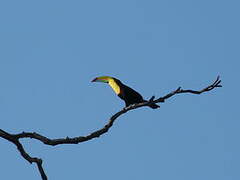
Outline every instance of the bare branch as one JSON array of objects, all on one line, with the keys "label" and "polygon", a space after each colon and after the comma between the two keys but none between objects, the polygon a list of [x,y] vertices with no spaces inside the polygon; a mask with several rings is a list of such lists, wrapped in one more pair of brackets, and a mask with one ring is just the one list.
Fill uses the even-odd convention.
[{"label": "bare branch", "polygon": [[83,142],[88,141],[94,138],[97,138],[106,133],[110,129],[117,118],[123,114],[124,114],[129,111],[134,109],[146,106],[148,106],[153,103],[164,103],[166,99],[167,99],[177,94],[185,93],[198,94],[199,94],[213,90],[215,88],[222,87],[220,77],[218,76],[216,80],[210,85],[203,89],[198,91],[194,90],[185,90],[180,87],[166,95],[155,100],[154,101],[155,96],[152,96],[148,101],[136,104],[134,104],[124,108],[120,111],[114,114],[109,120],[109,121],[104,127],[85,136],[81,136],[70,138],[69,137],[56,139],[51,139],[35,132],[24,132],[17,134],[10,134],[0,129],[0,137],[1,137],[11,142],[17,146],[17,148],[24,159],[31,163],[36,163],[39,171],[43,180],[47,180],[47,177],[43,169],[42,164],[42,160],[38,158],[29,156],[29,155],[24,149],[22,145],[19,141],[19,139],[24,138],[30,138],[38,140],[47,145],[56,146],[54,145],[67,144],[77,144]]},{"label": "bare branch", "polygon": [[28,162],[32,164],[32,163],[36,163],[39,171],[42,178],[42,180],[47,180],[47,177],[43,169],[42,164],[42,160],[38,158],[34,157],[31,157],[25,150],[22,144],[19,142],[19,138],[11,134],[10,134],[5,131],[1,129],[0,130],[0,137],[1,137],[11,142],[16,145],[17,148],[20,153],[24,159],[28,161]]}]

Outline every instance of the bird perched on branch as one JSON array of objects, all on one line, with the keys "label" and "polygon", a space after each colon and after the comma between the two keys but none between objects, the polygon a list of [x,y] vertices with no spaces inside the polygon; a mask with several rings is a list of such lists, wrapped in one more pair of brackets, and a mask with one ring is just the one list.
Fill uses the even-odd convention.
[{"label": "bird perched on branch", "polygon": [[[109,85],[120,98],[125,101],[126,107],[127,107],[130,105],[143,102],[146,102],[140,94],[131,88],[125,85],[119,80],[115,78],[108,76],[100,76],[102,77],[98,77],[92,80],[92,82],[99,82],[108,83]],[[153,109],[159,108],[160,106],[154,103],[150,104],[149,103],[149,108],[150,107]]]}]

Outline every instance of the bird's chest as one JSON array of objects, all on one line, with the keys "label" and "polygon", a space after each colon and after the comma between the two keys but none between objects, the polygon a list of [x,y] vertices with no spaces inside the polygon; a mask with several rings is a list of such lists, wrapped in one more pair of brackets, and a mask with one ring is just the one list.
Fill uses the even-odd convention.
[{"label": "bird's chest", "polygon": [[121,91],[119,85],[118,85],[113,81],[109,81],[109,84],[116,94],[119,95]]}]

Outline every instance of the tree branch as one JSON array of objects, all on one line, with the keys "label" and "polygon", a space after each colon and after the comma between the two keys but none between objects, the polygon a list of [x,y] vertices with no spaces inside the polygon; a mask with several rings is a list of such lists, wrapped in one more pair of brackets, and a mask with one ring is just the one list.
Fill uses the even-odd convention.
[{"label": "tree branch", "polygon": [[0,137],[1,137],[11,142],[16,145],[18,150],[24,159],[31,163],[36,163],[39,171],[43,180],[47,180],[47,177],[43,169],[42,164],[42,160],[38,158],[29,156],[29,155],[24,149],[22,145],[19,141],[19,139],[24,138],[30,138],[38,140],[47,145],[56,146],[54,145],[67,144],[77,144],[83,142],[88,141],[94,138],[97,138],[106,133],[110,129],[117,118],[123,114],[124,114],[129,111],[134,109],[146,106],[148,106],[153,103],[163,103],[169,98],[177,94],[185,93],[198,94],[199,94],[213,90],[215,88],[222,87],[220,83],[221,83],[220,77],[218,76],[216,80],[210,85],[203,89],[198,91],[194,90],[185,90],[180,87],[166,95],[155,100],[153,99],[156,97],[152,96],[148,101],[142,103],[134,104],[124,108],[120,111],[114,114],[109,120],[109,121],[104,127],[85,136],[81,136],[70,138],[69,137],[56,139],[51,139],[35,132],[24,132],[16,134],[12,134],[8,133],[3,130],[0,129]]},{"label": "tree branch", "polygon": [[13,135],[8,133],[5,131],[1,129],[0,130],[0,137],[1,137],[11,142],[15,145],[22,156],[22,157],[30,163],[33,164],[31,163],[36,163],[39,171],[42,178],[42,180],[47,180],[47,177],[42,166],[42,160],[38,158],[34,157],[31,157],[25,150],[22,144],[20,143],[19,138]]}]

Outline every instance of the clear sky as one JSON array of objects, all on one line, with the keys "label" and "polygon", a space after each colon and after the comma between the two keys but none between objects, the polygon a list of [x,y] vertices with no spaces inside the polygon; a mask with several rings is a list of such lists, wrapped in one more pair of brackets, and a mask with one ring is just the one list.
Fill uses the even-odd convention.
[{"label": "clear sky", "polygon": [[[120,117],[109,132],[100,138],[76,145],[47,146],[35,140],[22,140],[24,146],[30,155],[42,158],[44,168],[50,180],[82,179],[87,180],[99,179],[110,180],[147,180],[240,180],[240,149],[239,140],[240,134],[239,101],[240,34],[240,16],[240,1],[206,0],[197,1],[183,0],[127,0],[115,1],[111,0],[71,1],[56,0],[48,1],[18,0],[0,1],[0,128],[12,133],[19,133],[23,131],[37,132],[51,138],[71,137],[85,135],[104,126],[111,115],[123,108],[124,104],[106,84],[94,83],[89,82],[94,78],[101,75],[110,75],[118,78],[141,93],[146,99],[153,95],[162,96],[180,86],[187,89],[197,89],[207,86],[220,74],[223,87],[202,95],[178,95],[168,100],[157,110],[142,108],[130,112]],[[23,179],[40,180],[35,164],[31,165],[21,157],[15,146],[4,139],[0,139],[0,170],[0,179]]]}]

